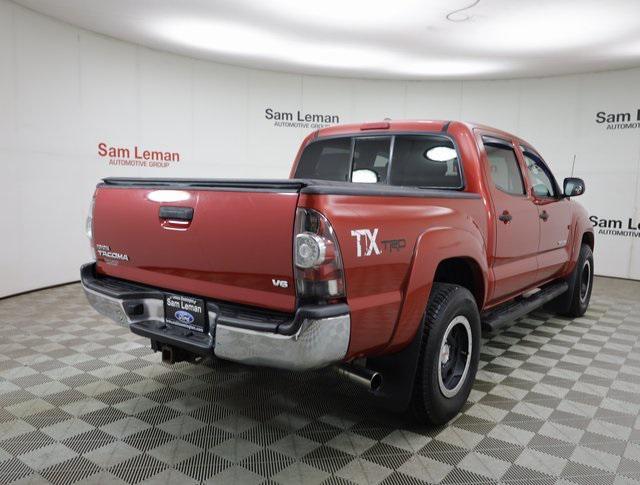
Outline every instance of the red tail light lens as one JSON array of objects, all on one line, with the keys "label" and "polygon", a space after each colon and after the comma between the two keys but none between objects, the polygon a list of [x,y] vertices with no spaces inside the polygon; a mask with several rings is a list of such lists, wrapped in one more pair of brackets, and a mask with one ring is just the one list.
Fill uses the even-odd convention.
[{"label": "red tail light lens", "polygon": [[296,214],[294,237],[294,270],[296,281],[296,288],[298,297],[302,302],[324,303],[329,300],[343,298],[345,294],[344,274],[342,261],[336,237],[328,220],[320,213],[312,209],[298,208]]}]

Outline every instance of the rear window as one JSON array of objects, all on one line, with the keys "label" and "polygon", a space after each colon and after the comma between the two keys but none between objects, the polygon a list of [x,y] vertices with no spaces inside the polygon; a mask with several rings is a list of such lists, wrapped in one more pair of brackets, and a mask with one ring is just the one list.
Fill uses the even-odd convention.
[{"label": "rear window", "polygon": [[419,135],[369,136],[348,137],[322,140],[312,143],[306,147],[302,154],[295,174],[295,178],[308,178],[335,181],[350,181],[356,183],[391,184],[389,185],[455,189],[462,188],[463,183],[457,151],[452,141],[445,136],[433,134]]},{"label": "rear window", "polygon": [[389,165],[389,160],[391,144],[391,137],[362,137],[354,139],[354,148],[351,178],[351,182],[372,183],[386,183]]},{"label": "rear window", "polygon": [[433,188],[462,188],[462,181],[456,149],[451,140],[442,137],[428,136],[398,136],[395,141],[392,167],[390,173],[390,181],[391,185],[428,187]]}]

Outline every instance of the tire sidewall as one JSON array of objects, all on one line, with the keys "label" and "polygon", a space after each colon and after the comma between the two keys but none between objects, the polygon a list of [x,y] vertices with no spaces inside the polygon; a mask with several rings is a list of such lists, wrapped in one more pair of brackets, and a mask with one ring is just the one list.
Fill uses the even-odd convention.
[{"label": "tire sidewall", "polygon": [[[445,422],[453,418],[466,402],[474,382],[479,360],[481,327],[479,315],[476,303],[470,292],[459,286],[456,291],[441,310],[437,313],[436,321],[432,322],[431,330],[421,364],[423,368],[424,383],[425,401],[425,405],[436,421]],[[439,358],[442,341],[449,323],[456,317],[460,315],[466,317],[470,324],[472,345],[471,360],[464,383],[456,395],[449,398],[444,396],[441,392],[438,379],[439,371]]]},{"label": "tire sidewall", "polygon": [[[592,251],[586,244],[581,248],[580,257],[576,269],[577,272],[576,277],[576,284],[574,296],[575,302],[577,306],[579,315],[583,315],[588,308],[593,287],[594,275],[594,264]],[[590,279],[588,291],[584,302],[580,298],[580,291],[582,273],[587,262],[590,264]]]}]

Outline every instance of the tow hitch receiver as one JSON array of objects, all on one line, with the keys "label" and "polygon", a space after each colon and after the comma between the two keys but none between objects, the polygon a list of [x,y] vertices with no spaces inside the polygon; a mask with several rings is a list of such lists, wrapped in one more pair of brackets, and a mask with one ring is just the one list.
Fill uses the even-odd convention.
[{"label": "tow hitch receiver", "polygon": [[156,352],[161,351],[162,362],[166,364],[173,364],[185,361],[193,363],[202,359],[202,357],[182,349],[169,345],[162,345],[156,341],[152,341],[152,349]]}]

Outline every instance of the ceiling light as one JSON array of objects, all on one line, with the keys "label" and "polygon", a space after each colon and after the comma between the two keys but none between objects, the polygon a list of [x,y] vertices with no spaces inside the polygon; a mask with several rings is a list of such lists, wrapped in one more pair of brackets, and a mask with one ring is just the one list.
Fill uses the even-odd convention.
[{"label": "ceiling light", "polygon": [[351,69],[366,72],[385,72],[391,75],[399,73],[408,77],[454,77],[472,75],[483,73],[500,73],[504,68],[504,62],[491,60],[461,59],[447,59],[429,58],[429,54],[421,54],[383,49],[366,45],[348,44],[337,41],[308,39],[290,33],[267,29],[251,25],[227,21],[183,18],[162,20],[153,24],[153,30],[156,35],[161,35],[170,42],[212,53],[283,62],[302,68],[310,67],[329,70]]},{"label": "ceiling light", "polygon": [[441,16],[438,9],[426,8],[424,0],[399,0],[392,3],[381,0],[324,0],[320,2],[309,2],[297,0],[261,0],[259,8],[274,19],[280,19],[293,22],[299,25],[317,26],[334,31],[344,29],[350,32],[364,30],[382,33],[392,26],[401,26],[408,27],[412,25],[423,27]]},{"label": "ceiling light", "polygon": [[498,0],[400,0],[393,2],[378,0],[324,0],[320,2],[306,2],[298,0],[221,0],[106,1],[100,0],[13,0],[18,3],[71,24],[115,38],[192,57],[256,68],[288,72],[374,78],[433,79],[507,78],[550,75],[636,67],[640,61],[640,0],[530,0],[526,1]]}]

